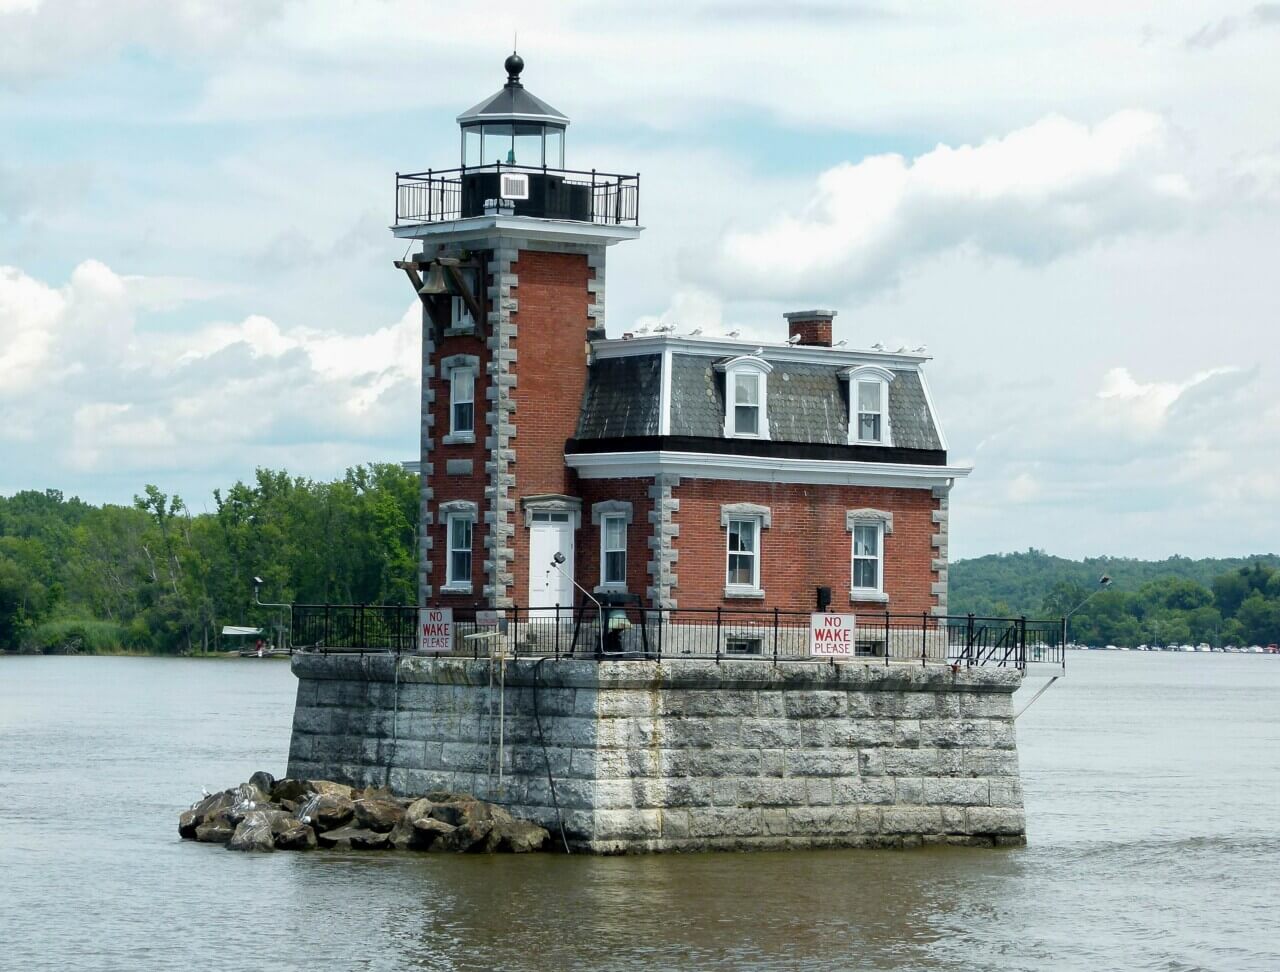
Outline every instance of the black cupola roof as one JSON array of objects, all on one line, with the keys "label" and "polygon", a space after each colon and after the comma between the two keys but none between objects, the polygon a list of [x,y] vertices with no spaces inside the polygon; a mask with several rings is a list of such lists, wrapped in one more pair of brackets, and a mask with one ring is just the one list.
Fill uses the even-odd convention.
[{"label": "black cupola roof", "polygon": [[458,116],[456,121],[463,126],[477,123],[528,122],[540,123],[563,127],[569,125],[569,118],[526,90],[519,77],[524,67],[523,59],[514,51],[503,63],[508,75],[507,82],[501,90]]}]

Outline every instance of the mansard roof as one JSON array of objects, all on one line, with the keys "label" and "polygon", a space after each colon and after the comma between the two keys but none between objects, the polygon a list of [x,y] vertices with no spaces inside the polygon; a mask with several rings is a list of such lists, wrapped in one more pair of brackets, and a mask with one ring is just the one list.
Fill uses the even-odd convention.
[{"label": "mansard roof", "polygon": [[[740,353],[754,353],[773,367],[767,377],[768,417],[771,441],[846,447],[849,441],[849,368],[870,363],[889,370],[894,379],[888,383],[888,408],[893,450],[945,451],[945,444],[932,409],[920,369],[921,356],[847,352],[832,349],[745,345],[725,350],[724,342],[684,341],[671,337],[659,342],[597,341],[577,431],[577,440],[663,435],[723,439],[725,420],[725,374],[716,366]],[[662,418],[662,358],[670,354],[669,419],[664,430]]]}]

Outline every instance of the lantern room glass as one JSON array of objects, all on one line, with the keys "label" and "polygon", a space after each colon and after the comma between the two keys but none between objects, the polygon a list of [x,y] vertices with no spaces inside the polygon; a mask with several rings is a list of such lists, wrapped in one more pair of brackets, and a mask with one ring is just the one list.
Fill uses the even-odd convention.
[{"label": "lantern room glass", "polygon": [[463,125],[462,130],[462,164],[467,167],[490,165],[495,163],[539,167],[562,168],[564,164],[564,128],[534,123],[488,123]]}]

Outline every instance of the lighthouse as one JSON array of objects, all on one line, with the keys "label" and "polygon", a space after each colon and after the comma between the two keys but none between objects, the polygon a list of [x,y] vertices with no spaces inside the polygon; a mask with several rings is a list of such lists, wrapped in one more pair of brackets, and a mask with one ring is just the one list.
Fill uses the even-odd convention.
[{"label": "lighthouse", "polygon": [[396,175],[395,237],[417,242],[416,252],[398,263],[422,302],[421,508],[419,602],[457,607],[572,604],[576,533],[583,515],[564,456],[565,443],[575,435],[587,379],[591,340],[605,337],[606,255],[610,245],[639,237],[639,176],[568,167],[566,136],[571,119],[524,87],[524,60],[514,52],[505,61],[506,80],[500,90],[458,116],[460,155],[457,167]]}]

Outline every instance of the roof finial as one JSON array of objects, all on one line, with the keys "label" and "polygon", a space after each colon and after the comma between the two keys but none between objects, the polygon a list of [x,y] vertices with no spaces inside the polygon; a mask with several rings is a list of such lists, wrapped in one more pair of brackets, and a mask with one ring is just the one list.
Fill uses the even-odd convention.
[{"label": "roof finial", "polygon": [[504,67],[508,74],[507,82],[507,86],[521,87],[519,76],[524,67],[523,59],[517,54],[513,46],[513,53],[506,58],[504,63]]}]

